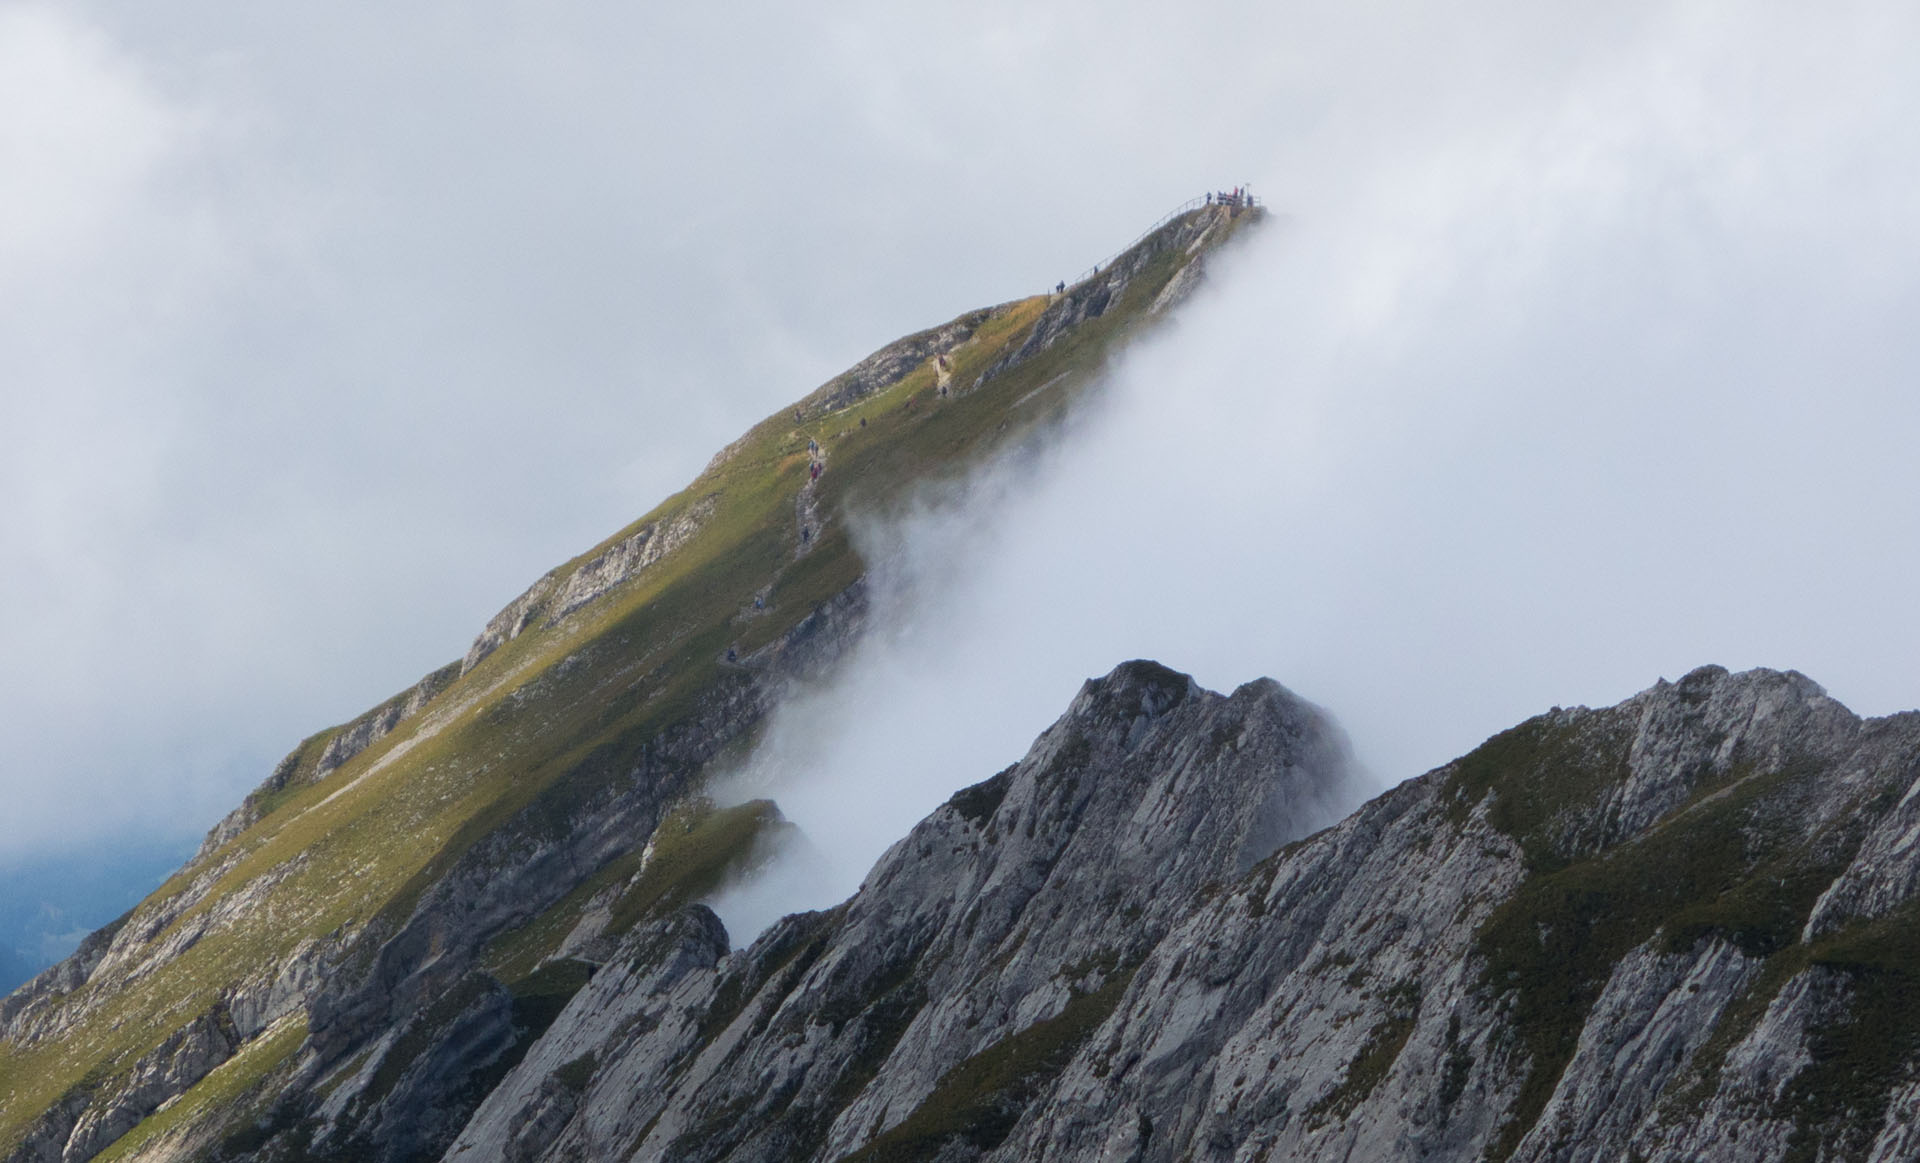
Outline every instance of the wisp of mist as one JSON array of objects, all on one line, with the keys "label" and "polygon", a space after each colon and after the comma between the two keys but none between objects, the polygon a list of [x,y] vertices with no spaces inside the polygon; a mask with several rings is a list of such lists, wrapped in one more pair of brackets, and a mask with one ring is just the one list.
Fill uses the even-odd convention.
[{"label": "wisp of mist", "polygon": [[1920,629],[1909,600],[1920,573],[1919,397],[1920,217],[1910,208],[1920,84],[1862,20],[1827,24],[1776,11],[1742,24],[1693,16],[1632,27],[1592,59],[1548,61],[1518,81],[1462,66],[1431,110],[1363,104],[1283,141],[1260,189],[1282,214],[1211,269],[1207,284],[1170,324],[1128,352],[1054,447],[926,498],[905,521],[855,529],[875,582],[874,628],[836,677],[786,703],[730,793],[773,797],[810,843],[713,903],[743,943],[782,913],[843,900],[880,854],[945,797],[1015,761],[1085,680],[1130,657],[1153,657],[1221,690],[1266,674],[1336,714],[1378,788],[1446,762],[1495,732],[1556,704],[1607,704],[1704,663],[1801,669],[1864,714],[1920,703]]}]

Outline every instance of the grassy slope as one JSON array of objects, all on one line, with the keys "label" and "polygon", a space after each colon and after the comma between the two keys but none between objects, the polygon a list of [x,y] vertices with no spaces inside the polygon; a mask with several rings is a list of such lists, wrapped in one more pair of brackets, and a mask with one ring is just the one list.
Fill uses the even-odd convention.
[{"label": "grassy slope", "polygon": [[[227,865],[210,891],[152,940],[207,921],[197,942],[111,995],[89,983],[66,1001],[92,1010],[68,1037],[25,1048],[0,1042],[0,1153],[11,1148],[32,1119],[64,1093],[117,1075],[240,982],[280,964],[301,941],[355,929],[377,916],[403,917],[423,889],[475,842],[528,809],[562,828],[569,807],[627,764],[618,761],[686,716],[699,694],[727,678],[720,660],[730,644],[746,653],[777,638],[860,576],[865,567],[847,540],[844,521],[831,521],[809,554],[796,559],[795,495],[806,480],[810,437],[825,446],[830,463],[817,488],[821,513],[883,506],[920,481],[959,473],[1020,433],[1057,415],[1096,374],[1112,343],[1137,325],[1182,258],[1158,257],[1113,305],[1047,351],[961,395],[938,399],[929,365],[849,408],[796,425],[787,409],[752,428],[730,456],[641,519],[560,569],[561,577],[646,523],[668,519],[705,497],[716,498],[712,516],[692,540],[633,580],[550,628],[533,626],[456,680],[424,711],[317,783],[274,792],[257,824],[162,886],[133,916],[135,925],[211,869]],[[953,385],[964,385],[1025,338],[1048,300],[1037,296],[999,309],[954,356]],[[506,934],[489,961],[522,973],[566,928],[550,916],[517,942]],[[757,591],[771,583],[770,616],[736,622]],[[175,1108],[204,1091],[227,1095],[237,1070],[211,1077]],[[746,847],[754,828],[710,827],[717,841]],[[242,1051],[247,1061],[284,1060],[282,1027],[271,1056]],[[302,746],[309,763],[331,734],[322,731]],[[235,894],[264,888],[263,901],[239,905]],[[613,868],[593,883],[610,884],[626,868]],[[577,910],[585,901],[577,894],[555,908]],[[1214,246],[1234,231],[1215,231]]]}]

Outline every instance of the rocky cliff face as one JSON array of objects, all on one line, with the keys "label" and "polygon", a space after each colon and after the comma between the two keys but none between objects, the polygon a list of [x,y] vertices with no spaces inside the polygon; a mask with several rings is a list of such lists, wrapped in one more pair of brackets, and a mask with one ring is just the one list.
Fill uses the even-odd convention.
[{"label": "rocky cliff face", "polygon": [[[960,794],[892,848],[850,903],[828,914],[790,918],[742,954],[728,955],[725,934],[705,911],[636,934],[480,1110],[448,1156],[471,1162],[509,1158],[838,1159],[922,1109],[953,1066],[1003,1044],[1032,1043],[1037,1062],[1064,1055],[1119,998],[1139,964],[1195,901],[1334,815],[1347,797],[1345,745],[1322,715],[1269,681],[1222,697],[1197,690],[1185,676],[1139,662],[1092,683],[1019,764]],[[1011,1126],[1025,1096],[1009,1092],[983,1122]],[[1057,1045],[1042,1046],[1033,1031],[1062,1031]]]},{"label": "rocky cliff face", "polygon": [[476,1113],[445,1159],[1304,1160],[1912,1159],[1920,1149],[1920,995],[1910,837],[1920,786],[1920,714],[1862,722],[1800,675],[1703,669],[1608,710],[1557,710],[1494,738],[1470,756],[1395,789],[1311,838],[1272,848],[1321,822],[1344,792],[1342,746],[1322,716],[1270,682],[1210,696],[1165,669],[1141,662],[1092,683],[1020,764],[957,796],[886,855],[853,900],[831,912],[789,918],[741,953],[701,908],[633,933]]}]

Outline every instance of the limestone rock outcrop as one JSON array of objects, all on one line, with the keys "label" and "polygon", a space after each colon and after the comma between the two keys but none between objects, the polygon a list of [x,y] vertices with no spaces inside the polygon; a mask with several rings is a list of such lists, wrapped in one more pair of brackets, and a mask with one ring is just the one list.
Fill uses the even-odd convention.
[{"label": "limestone rock outcrop", "polygon": [[1268,681],[1220,697],[1155,664],[1132,663],[1091,684],[1018,765],[958,795],[887,853],[852,900],[830,912],[791,917],[738,953],[702,909],[634,935],[482,1107],[444,1158],[465,1163],[507,1159],[1477,1160],[1912,1158],[1920,1043],[1914,900],[1897,831],[1920,788],[1920,714],[1863,722],[1798,674],[1705,668],[1609,709],[1551,711],[1316,832],[1350,789],[1339,733],[1315,710]]}]

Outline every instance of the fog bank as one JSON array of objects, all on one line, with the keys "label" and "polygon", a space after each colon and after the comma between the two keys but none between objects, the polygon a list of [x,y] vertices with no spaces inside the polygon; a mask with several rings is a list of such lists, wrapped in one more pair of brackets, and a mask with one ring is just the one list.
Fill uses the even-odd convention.
[{"label": "fog bank", "polygon": [[[1363,51],[1291,74],[1329,103],[1263,158],[1261,192],[1288,217],[1228,258],[1174,327],[1130,353],[1078,430],[1033,470],[977,480],[966,498],[862,541],[898,601],[842,678],[783,709],[749,773],[829,855],[833,876],[764,881],[759,895],[719,902],[739,941],[779,909],[828,905],[854,888],[870,861],[946,795],[1013,762],[1088,676],[1140,655],[1189,671],[1217,690],[1266,674],[1335,712],[1379,786],[1421,773],[1549,705],[1610,703],[1703,663],[1801,669],[1863,714],[1920,704],[1920,628],[1910,598],[1920,577],[1920,338],[1920,214],[1907,194],[1920,167],[1920,78],[1906,64],[1913,20],[1868,5],[1815,13],[1683,6],[1621,10],[1583,29],[1433,23],[1426,44],[1390,35]],[[1371,36],[1357,21],[1327,29],[1332,40]]]}]

